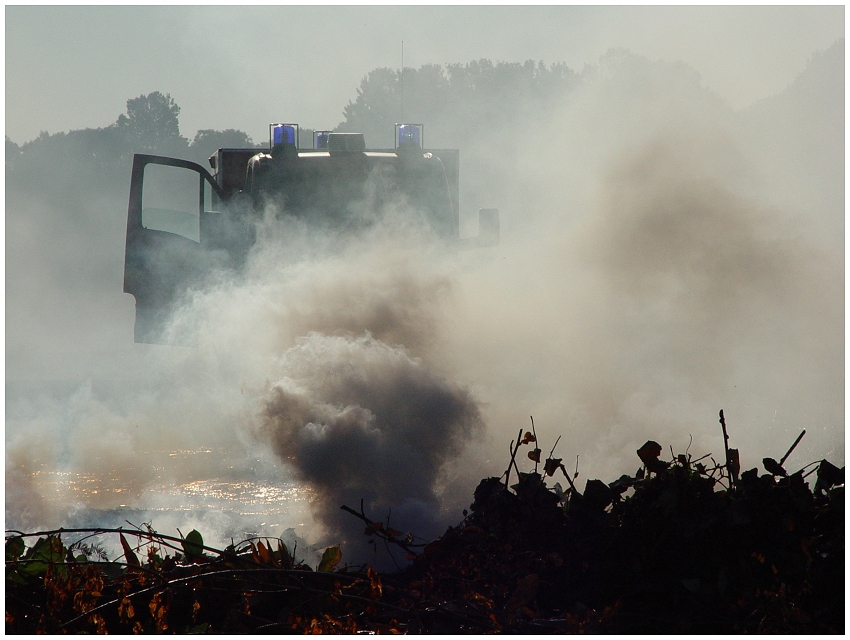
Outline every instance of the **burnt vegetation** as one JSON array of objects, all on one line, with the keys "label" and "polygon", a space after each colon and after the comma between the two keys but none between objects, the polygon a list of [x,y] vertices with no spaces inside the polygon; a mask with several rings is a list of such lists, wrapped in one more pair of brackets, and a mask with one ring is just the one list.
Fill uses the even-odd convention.
[{"label": "burnt vegetation", "polygon": [[[481,480],[462,522],[428,545],[345,504],[341,508],[366,523],[364,534],[381,546],[401,547],[411,564],[395,573],[378,573],[372,567],[345,565],[340,547],[328,547],[317,567],[306,566],[281,540],[254,538],[220,549],[205,546],[198,531],[172,538],[144,526],[125,529],[60,530],[34,533],[6,532],[6,633],[282,633],[493,633],[844,633],[844,470],[823,459],[791,472],[786,464],[804,431],[780,460],[764,458],[763,469],[740,470],[738,451],[729,448],[723,412],[724,458],[678,453],[667,459],[660,444],[650,440],[637,450],[641,465],[637,472],[607,483],[590,478],[579,492],[579,475],[555,456],[558,440],[545,458],[533,427],[511,443],[509,467],[502,476]],[[111,561],[101,546],[104,536],[118,536],[123,554]]]}]

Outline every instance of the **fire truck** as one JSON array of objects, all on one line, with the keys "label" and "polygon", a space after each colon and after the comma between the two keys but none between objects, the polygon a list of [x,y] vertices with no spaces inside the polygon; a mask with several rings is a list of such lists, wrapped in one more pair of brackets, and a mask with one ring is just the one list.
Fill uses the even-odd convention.
[{"label": "fire truck", "polygon": [[189,160],[136,153],[133,160],[127,223],[124,280],[124,292],[133,295],[136,303],[135,342],[163,342],[162,328],[183,294],[191,288],[199,288],[216,272],[241,269],[257,237],[257,226],[273,210],[276,216],[294,216],[315,230],[357,232],[374,224],[383,205],[402,202],[405,211],[416,212],[441,242],[458,249],[493,246],[499,243],[499,209],[479,209],[479,236],[461,239],[459,233],[459,151],[455,149],[428,149],[423,146],[424,127],[420,124],[396,124],[394,149],[366,149],[364,134],[315,130],[311,148],[300,148],[298,124],[270,124],[269,149],[220,148],[208,159],[212,172]]}]

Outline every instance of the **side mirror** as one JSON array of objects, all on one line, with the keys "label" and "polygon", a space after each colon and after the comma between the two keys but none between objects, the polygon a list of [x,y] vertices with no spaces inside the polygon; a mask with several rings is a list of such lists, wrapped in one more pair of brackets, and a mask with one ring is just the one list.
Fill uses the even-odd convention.
[{"label": "side mirror", "polygon": [[478,247],[489,247],[498,246],[500,241],[500,218],[498,209],[479,209],[479,224]]}]

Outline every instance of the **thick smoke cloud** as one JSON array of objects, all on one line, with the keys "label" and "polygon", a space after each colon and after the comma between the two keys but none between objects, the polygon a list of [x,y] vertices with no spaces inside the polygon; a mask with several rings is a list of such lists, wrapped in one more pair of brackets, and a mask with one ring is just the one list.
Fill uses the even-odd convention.
[{"label": "thick smoke cloud", "polygon": [[288,472],[311,488],[311,506],[321,528],[312,535],[328,543],[343,542],[347,561],[377,560],[362,533],[362,523],[339,509],[343,503],[358,509],[362,499],[369,516],[383,521],[391,514],[391,525],[427,539],[436,536],[457,517],[442,510],[441,492],[452,475],[445,465],[480,438],[483,422],[475,395],[440,365],[436,345],[441,344],[455,304],[455,257],[423,227],[409,224],[411,216],[398,201],[381,212],[381,222],[354,236],[317,230],[294,218],[270,209],[243,275],[223,274],[219,285],[191,293],[172,323],[173,336],[196,332],[199,354],[214,354],[218,374],[238,378],[257,403],[254,416],[243,416],[242,427],[275,452]]},{"label": "thick smoke cloud", "polygon": [[[772,102],[772,127],[731,111],[698,83],[700,79],[684,67],[651,62],[623,52],[611,52],[542,122],[539,135],[512,158],[490,147],[490,163],[500,162],[515,191],[502,193],[503,244],[480,270],[462,279],[459,295],[467,315],[451,339],[465,378],[482,385],[491,432],[506,442],[533,412],[538,431],[565,435],[559,447],[564,457],[579,454],[592,475],[604,477],[635,469],[635,451],[648,437],[684,450],[693,436],[692,451],[716,452],[720,445],[717,412],[723,407],[746,464],[757,465],[767,442],[775,442],[780,457],[802,428],[808,429],[804,448],[796,451],[801,465],[822,456],[843,459],[843,245],[830,229],[843,229],[843,199],[821,196],[843,192],[842,157],[824,143],[818,179],[798,170],[799,145],[776,149],[775,140],[802,110],[811,114],[810,131],[840,130],[842,120],[830,118],[838,96],[826,84],[810,94],[790,90]],[[834,52],[814,61],[843,74],[843,64]],[[795,197],[777,198],[778,186]],[[813,62],[812,74],[827,73]],[[500,295],[488,294],[495,282]]]},{"label": "thick smoke cloud", "polygon": [[367,334],[358,338],[311,333],[285,352],[280,366],[289,375],[274,385],[265,400],[260,431],[281,458],[291,460],[299,477],[315,487],[319,496],[318,516],[337,535],[343,535],[355,546],[363,546],[362,523],[339,511],[342,504],[357,508],[362,499],[371,518],[382,520],[392,513],[391,526],[429,539],[440,533],[439,505],[436,493],[437,475],[446,459],[452,459],[482,425],[477,405],[466,389],[431,372],[401,347],[391,347]]},{"label": "thick smoke cloud", "polygon": [[[75,292],[113,291],[116,305],[76,295],[72,286],[50,288],[51,279],[67,270],[71,257],[54,258],[39,244],[14,246],[12,269],[33,266],[9,288],[13,350],[7,349],[7,371],[26,371],[35,386],[56,370],[76,394],[44,388],[7,399],[6,520],[24,526],[55,526],[123,504],[138,508],[165,532],[196,526],[215,545],[248,531],[276,536],[290,526],[312,542],[345,543],[344,561],[372,561],[359,521],[338,509],[343,503],[357,509],[362,497],[370,516],[382,520],[392,507],[391,525],[427,538],[458,519],[478,479],[505,471],[508,443],[533,417],[545,451],[562,434],[555,456],[581,459],[580,476],[606,479],[636,470],[635,450],[649,438],[697,454],[722,450],[716,411],[722,408],[745,467],[782,455],[803,427],[808,431],[789,464],[799,466],[825,456],[841,465],[844,445],[844,295],[843,124],[842,46],[813,59],[809,74],[782,94],[745,112],[735,112],[704,88],[692,70],[615,51],[584,71],[571,92],[545,106],[520,138],[506,143],[503,135],[440,142],[461,148],[462,234],[474,235],[474,209],[498,205],[502,213],[502,245],[456,255],[435,245],[397,208],[372,230],[354,237],[316,233],[287,218],[264,227],[241,277],[221,276],[207,289],[189,292],[171,330],[196,336],[194,348],[132,345],[132,302],[120,292],[120,250]],[[189,485],[206,481],[274,488],[282,498],[256,506],[257,517],[223,516],[233,501],[181,513]],[[47,472],[114,480],[129,494],[48,493]],[[123,225],[112,221],[103,232],[74,235],[80,255],[96,256],[102,245],[123,247]],[[53,314],[36,337],[27,334],[24,309],[48,307],[52,298],[32,296],[28,281],[53,294]],[[50,227],[19,217],[6,226],[14,232]],[[429,132],[449,130],[449,123],[428,122]],[[68,306],[71,322],[61,322],[61,306]],[[40,359],[26,360],[28,344]],[[298,493],[283,483],[298,479]]]}]

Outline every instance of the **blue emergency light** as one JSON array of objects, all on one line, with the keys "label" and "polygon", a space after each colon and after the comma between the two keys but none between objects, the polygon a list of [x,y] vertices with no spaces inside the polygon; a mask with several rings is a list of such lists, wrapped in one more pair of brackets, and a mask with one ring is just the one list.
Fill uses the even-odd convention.
[{"label": "blue emergency light", "polygon": [[320,131],[314,131],[314,149],[328,149],[328,145],[329,135],[331,131],[324,130]]},{"label": "blue emergency light", "polygon": [[279,145],[290,145],[296,147],[298,146],[298,132],[299,128],[297,124],[270,124],[270,146],[273,148]]},{"label": "blue emergency light", "polygon": [[412,144],[421,147],[423,142],[423,135],[424,125],[420,124],[396,124],[395,146],[398,148],[406,144]]}]

